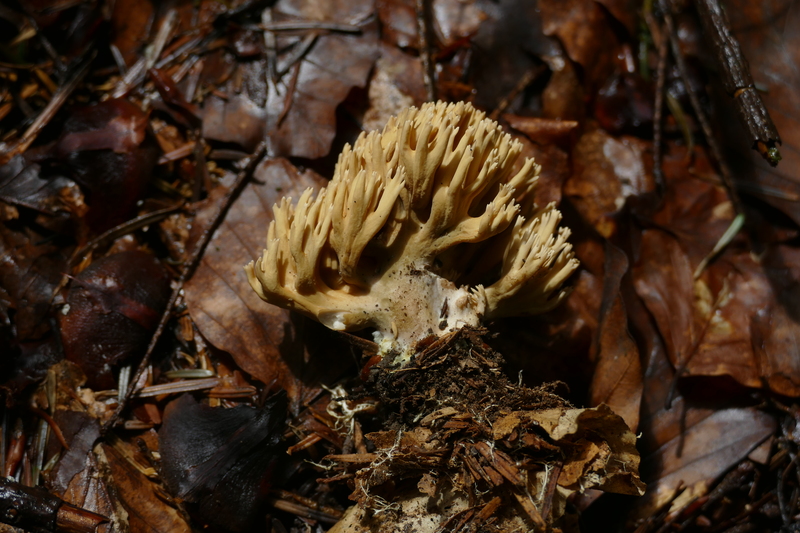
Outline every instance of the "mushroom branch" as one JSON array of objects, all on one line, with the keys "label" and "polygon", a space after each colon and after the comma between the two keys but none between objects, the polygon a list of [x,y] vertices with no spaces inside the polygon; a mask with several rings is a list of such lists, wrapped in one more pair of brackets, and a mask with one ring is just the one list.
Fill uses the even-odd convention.
[{"label": "mushroom branch", "polygon": [[532,199],[540,168],[531,158],[520,162],[521,144],[468,103],[438,103],[409,108],[389,120],[382,132],[363,133],[351,148],[348,144],[340,155],[331,183],[316,193],[306,190],[295,206],[287,197],[274,207],[274,221],[270,224],[263,256],[245,267],[251,286],[265,301],[306,314],[332,329],[352,331],[371,327],[383,353],[394,352],[406,361],[418,340],[497,317],[545,312],[559,303],[567,294],[560,286],[579,265],[572,252],[567,228],[558,228],[561,215],[553,203],[539,208]]}]

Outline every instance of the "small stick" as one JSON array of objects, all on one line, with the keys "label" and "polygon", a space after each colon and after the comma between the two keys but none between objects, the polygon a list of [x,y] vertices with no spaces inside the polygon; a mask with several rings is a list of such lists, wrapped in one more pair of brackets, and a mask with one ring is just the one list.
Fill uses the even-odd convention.
[{"label": "small stick", "polygon": [[287,89],[282,110],[276,122],[276,128],[280,127],[292,106],[296,87],[301,65],[301,63],[297,62],[294,67]]},{"label": "small stick", "polygon": [[496,121],[501,114],[504,113],[513,100],[523,91],[545,70],[545,66],[539,65],[539,66],[530,68],[520,79],[513,89],[503,98],[496,108],[490,115],[490,119]]},{"label": "small stick", "polygon": [[423,75],[423,79],[426,90],[427,99],[432,102],[437,100],[437,93],[435,79],[435,65],[433,61],[431,50],[431,11],[430,0],[416,0],[416,10],[419,39],[419,52],[422,65]]},{"label": "small stick", "polygon": [[739,43],[730,31],[730,24],[718,0],[696,0],[695,4],[704,33],[708,37],[718,65],[725,90],[735,103],[735,108],[740,121],[747,131],[752,143],[752,148],[758,151],[773,167],[782,159],[777,145],[781,144],[780,136],[756,88],[748,63],[741,50]]},{"label": "small stick", "polygon": [[675,23],[667,0],[659,0],[659,5],[661,9],[669,38],[673,55],[677,66],[685,85],[696,117],[701,127],[709,147],[719,166],[723,183],[737,213],[744,212],[736,189],[733,183],[732,174],[713,133],[710,122],[703,109],[698,96],[689,80],[688,68],[681,52],[677,36]]},{"label": "small stick", "polygon": [[145,226],[155,223],[181,210],[184,206],[180,205],[162,209],[136,217],[125,222],[108,230],[88,243],[83,247],[73,253],[67,264],[70,270],[89,253],[101,246],[108,244],[119,238]]},{"label": "small stick", "polygon": [[[264,40],[266,52],[267,65],[267,82],[276,85],[278,80],[277,71],[277,44],[275,33],[270,31],[264,31]],[[262,11],[261,22],[262,26],[266,26],[273,23],[273,18],[272,7],[267,7]]]},{"label": "small stick", "polygon": [[40,487],[31,487],[0,477],[0,522],[28,530],[37,531],[54,531],[58,528],[76,533],[90,533],[95,532],[100,524],[108,522],[108,518],[70,504],[64,501]]},{"label": "small stick", "polygon": [[282,31],[324,30],[348,33],[357,33],[361,32],[361,27],[352,25],[323,21],[288,21],[286,22],[263,22],[256,27],[262,30],[271,32]]},{"label": "small stick", "polygon": [[41,131],[50,121],[56,113],[66,101],[69,96],[83,79],[88,72],[90,65],[98,53],[94,50],[76,69],[74,74],[64,85],[60,86],[56,92],[45,107],[39,114],[34,121],[10,150],[4,154],[0,154],[0,165],[11,159],[13,156],[24,152],[36,138]]},{"label": "small stick", "polygon": [[319,32],[311,32],[305,36],[301,42],[293,50],[284,61],[282,65],[277,65],[277,75],[279,79],[289,71],[295,64],[299,63],[302,59],[311,49],[319,36]]},{"label": "small stick", "polygon": [[66,450],[70,449],[69,445],[66,441],[60,428],[53,418],[47,413],[43,410],[36,407],[30,406],[29,409],[35,414],[45,421],[49,425],[53,432],[56,438],[59,442]]},{"label": "small stick", "polygon": [[654,109],[654,132],[653,136],[654,142],[653,153],[654,161],[654,176],[659,192],[663,194],[665,187],[665,180],[663,172],[663,113],[665,94],[665,87],[666,69],[668,57],[669,44],[667,32],[663,30],[660,33],[660,38],[658,42],[658,60],[656,84],[656,89]]},{"label": "small stick", "polygon": [[219,209],[213,218],[212,222],[202,235],[191,255],[186,262],[182,272],[174,287],[161,318],[135,374],[130,386],[109,420],[102,426],[101,431],[103,435],[118,422],[120,416],[128,402],[135,392],[135,386],[148,365],[157,344],[172,314],[172,310],[183,290],[185,282],[190,279],[201,259],[214,233],[224,219],[234,201],[243,189],[256,166],[262,160],[266,153],[266,141],[262,141],[258,146],[238,175],[228,192],[221,202]]}]

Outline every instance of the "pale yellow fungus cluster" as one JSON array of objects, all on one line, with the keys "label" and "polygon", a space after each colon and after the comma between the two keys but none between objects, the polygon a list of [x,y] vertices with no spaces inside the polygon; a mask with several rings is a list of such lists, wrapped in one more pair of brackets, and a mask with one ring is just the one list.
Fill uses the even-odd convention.
[{"label": "pale yellow fungus cluster", "polygon": [[330,184],[316,193],[307,189],[295,205],[286,197],[275,207],[263,256],[245,267],[252,288],[267,302],[304,313],[332,329],[349,331],[371,328],[384,351],[397,350],[401,362],[409,357],[417,340],[496,317],[544,312],[558,304],[566,294],[560,287],[578,265],[568,242],[569,228],[557,228],[562,214],[551,204],[538,209],[532,198],[540,169],[530,158],[515,166],[523,146],[468,103],[438,103],[409,108],[390,120],[382,132],[363,133],[352,147],[345,146]]}]

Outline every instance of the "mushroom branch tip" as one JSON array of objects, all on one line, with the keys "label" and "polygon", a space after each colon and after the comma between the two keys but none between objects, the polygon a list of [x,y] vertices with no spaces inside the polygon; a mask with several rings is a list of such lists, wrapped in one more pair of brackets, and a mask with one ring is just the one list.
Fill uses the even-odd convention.
[{"label": "mushroom branch tip", "polygon": [[437,102],[409,108],[389,120],[382,132],[362,133],[352,147],[346,144],[329,185],[317,192],[306,190],[295,205],[289,197],[276,204],[263,255],[245,267],[251,286],[264,301],[309,315],[333,330],[356,330],[373,327],[376,340],[385,348],[409,356],[414,344],[422,338],[498,317],[545,312],[558,304],[567,294],[561,285],[579,265],[568,242],[569,228],[558,228],[562,216],[553,203],[540,208],[532,201],[540,167],[531,159],[521,160],[522,145],[470,104]]}]

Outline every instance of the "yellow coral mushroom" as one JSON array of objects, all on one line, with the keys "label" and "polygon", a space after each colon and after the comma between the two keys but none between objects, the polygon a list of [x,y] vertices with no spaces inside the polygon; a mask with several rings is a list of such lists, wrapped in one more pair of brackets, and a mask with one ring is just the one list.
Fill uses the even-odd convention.
[{"label": "yellow coral mushroom", "polygon": [[374,328],[374,336],[386,351],[394,350],[406,359],[419,339],[464,326],[477,326],[486,318],[542,312],[554,307],[566,295],[560,286],[578,265],[567,240],[570,230],[557,227],[562,216],[553,204],[538,209],[531,197],[541,168],[528,158],[517,168],[522,145],[468,103],[447,104],[440,102],[409,108],[390,120],[382,132],[362,133],[352,148],[347,144],[340,156],[331,183],[316,194],[307,189],[295,207],[286,197],[274,209],[275,217],[268,230],[267,245],[262,257],[246,266],[249,282],[262,300],[303,313],[338,331]]}]

